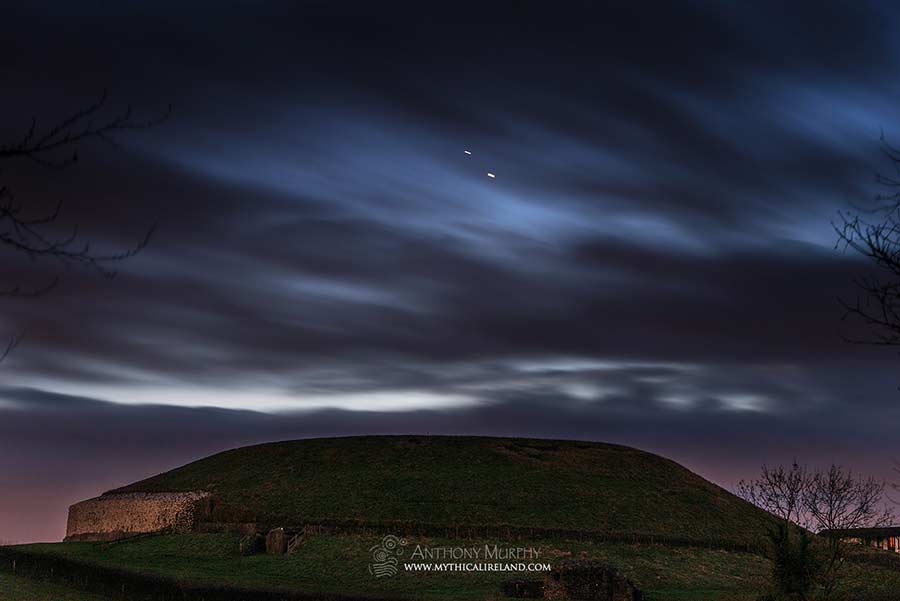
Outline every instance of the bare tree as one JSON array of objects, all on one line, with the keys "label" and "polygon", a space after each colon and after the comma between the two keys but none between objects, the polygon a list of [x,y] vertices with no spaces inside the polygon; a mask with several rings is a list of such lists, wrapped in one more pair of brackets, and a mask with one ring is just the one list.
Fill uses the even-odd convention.
[{"label": "bare tree", "polygon": [[[77,224],[64,236],[53,232],[64,202],[59,200],[54,210],[46,212],[32,211],[28,202],[17,199],[10,186],[0,183],[0,247],[23,259],[32,261],[53,260],[65,265],[74,265],[92,269],[103,277],[115,277],[115,264],[135,255],[146,247],[155,229],[150,227],[143,238],[130,248],[114,253],[98,253],[93,251],[90,243],[79,236]],[[115,114],[106,114],[107,95],[105,91],[97,101],[75,112],[63,120],[42,129],[34,118],[22,138],[0,147],[0,165],[12,164],[16,161],[29,161],[50,169],[64,169],[78,162],[77,150],[80,144],[91,141],[100,141],[115,145],[115,134],[152,127],[168,117],[171,107],[163,114],[155,118],[145,120],[133,118],[131,106]],[[31,297],[43,295],[58,283],[55,278],[38,286],[30,287],[13,281],[0,288],[0,297]],[[0,362],[12,351],[22,338],[21,334],[11,339],[0,351]]]},{"label": "bare tree", "polygon": [[824,598],[832,597],[840,580],[849,551],[845,538],[848,530],[885,526],[893,520],[893,514],[885,505],[885,483],[873,478],[865,478],[834,464],[826,471],[811,471],[795,462],[788,468],[763,466],[760,477],[754,480],[740,482],[737,491],[741,497],[780,518],[788,527],[792,524],[803,532],[810,530],[821,534],[818,547],[821,555],[818,578]]},{"label": "bare tree", "polygon": [[809,489],[811,477],[806,468],[801,466],[795,460],[787,470],[783,465],[772,469],[763,464],[760,476],[754,480],[741,480],[738,485],[737,492],[739,496],[787,522],[793,523],[804,527],[808,526],[803,506],[805,491]]},{"label": "bare tree", "polygon": [[871,335],[861,338],[850,338],[851,342],[893,346],[900,345],[900,151],[889,144],[882,134],[881,141],[882,150],[892,167],[893,175],[877,174],[875,180],[887,190],[877,195],[874,204],[868,207],[857,207],[851,212],[839,212],[838,222],[832,224],[838,236],[837,246],[852,249],[868,259],[878,275],[862,276],[855,280],[861,293],[852,302],[840,300],[845,310],[844,319],[856,318],[869,327]]},{"label": "bare tree", "polygon": [[885,483],[872,478],[863,478],[833,464],[828,471],[815,473],[804,496],[804,507],[817,531],[825,534],[826,550],[822,575],[823,589],[826,596],[831,595],[839,581],[840,573],[847,556],[847,549],[840,532],[860,528],[881,527],[891,524],[893,517],[892,512],[883,506],[885,495]]}]

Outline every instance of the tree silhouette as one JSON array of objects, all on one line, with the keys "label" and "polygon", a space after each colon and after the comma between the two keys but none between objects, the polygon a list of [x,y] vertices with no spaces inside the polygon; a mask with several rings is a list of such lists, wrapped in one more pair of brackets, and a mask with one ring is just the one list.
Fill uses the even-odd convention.
[{"label": "tree silhouette", "polygon": [[[21,258],[33,262],[44,260],[56,261],[67,266],[75,265],[93,270],[104,277],[112,278],[116,275],[115,264],[135,255],[147,246],[155,228],[151,226],[141,240],[131,247],[116,253],[95,253],[88,242],[79,235],[77,224],[67,235],[60,236],[53,232],[53,225],[60,215],[64,199],[58,201],[54,210],[47,212],[36,212],[30,209],[29,203],[18,199],[9,185],[0,182],[0,247]],[[130,106],[119,112],[109,115],[106,110],[108,96],[105,91],[97,101],[76,111],[68,117],[47,127],[40,127],[37,120],[33,118],[25,134],[18,140],[0,147],[0,168],[18,161],[31,161],[51,171],[71,167],[78,162],[78,147],[84,142],[99,141],[115,145],[115,135],[126,131],[145,129],[158,124],[168,117],[172,107],[153,119],[135,119]],[[0,297],[34,297],[44,295],[57,285],[58,277],[38,286],[30,287],[14,282],[0,286]],[[11,339],[0,351],[0,361],[6,358],[22,339],[20,334]]]},{"label": "tree silhouette", "polygon": [[877,174],[875,180],[887,190],[877,195],[873,207],[854,207],[854,212],[839,212],[839,221],[833,225],[838,236],[838,246],[852,249],[868,259],[875,268],[876,275],[858,277],[855,281],[861,293],[853,302],[841,301],[845,310],[844,319],[853,318],[860,320],[869,328],[871,334],[862,338],[847,338],[852,342],[867,344],[900,346],[900,150],[890,145],[882,135],[880,140],[883,153],[892,165],[893,175]]},{"label": "tree silhouette", "polygon": [[[828,470],[811,470],[795,462],[789,467],[780,466],[773,468],[764,465],[758,478],[739,482],[736,492],[739,496],[780,518],[780,528],[769,532],[772,547],[770,558],[773,562],[776,589],[791,590],[799,584],[808,589],[812,582],[818,582],[824,600],[832,598],[843,578],[851,544],[844,540],[853,536],[847,532],[862,528],[881,527],[893,523],[893,513],[885,504],[885,483],[876,479],[864,477],[833,463]],[[810,531],[821,535],[818,540],[806,540]],[[811,557],[812,543],[817,543],[816,557]],[[809,598],[796,595],[790,598]],[[807,571],[814,568],[815,574]]]}]

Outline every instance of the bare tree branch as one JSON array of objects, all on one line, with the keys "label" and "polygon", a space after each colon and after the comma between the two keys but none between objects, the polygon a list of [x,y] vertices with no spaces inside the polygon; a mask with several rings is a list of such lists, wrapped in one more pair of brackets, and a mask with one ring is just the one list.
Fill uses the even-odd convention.
[{"label": "bare tree branch", "polygon": [[15,348],[20,342],[24,334],[19,334],[19,335],[11,339],[7,344],[0,355],[0,362],[6,359],[6,358]]},{"label": "bare tree branch", "polygon": [[[120,131],[143,129],[155,126],[167,119],[171,112],[171,106],[161,115],[151,119],[141,120],[133,118],[131,105],[127,106],[123,111],[96,124],[94,118],[98,117],[106,105],[108,95],[105,90],[97,101],[77,111],[70,116],[42,131],[38,131],[37,120],[33,118],[30,126],[24,137],[15,143],[0,147],[0,160],[11,158],[26,158],[46,166],[57,167],[65,167],[78,161],[76,148],[79,143],[92,139],[98,139],[112,143],[111,135]],[[55,152],[73,148],[72,154],[64,157],[53,156]]]},{"label": "bare tree branch", "polygon": [[807,472],[806,468],[801,466],[795,461],[787,470],[783,465],[772,469],[763,464],[760,477],[755,480],[741,480],[738,485],[737,492],[738,496],[780,518],[785,521],[808,527],[808,522],[804,513],[803,502],[803,495],[809,486],[812,476]]},{"label": "bare tree branch", "polygon": [[832,223],[837,239],[836,247],[852,250],[867,258],[880,275],[876,277],[860,277],[855,282],[861,293],[852,303],[841,299],[845,319],[855,319],[861,321],[871,333],[863,338],[848,338],[849,342],[864,344],[895,346],[900,345],[900,150],[889,144],[882,134],[880,141],[883,153],[893,168],[895,175],[876,174],[876,181],[888,191],[876,196],[872,207],[854,207],[854,213],[839,212],[837,221]]},{"label": "bare tree branch", "polygon": [[[52,227],[60,216],[62,201],[50,212],[29,215],[25,203],[17,201],[9,186],[0,184],[0,247],[34,262],[44,259],[52,260],[67,266],[74,265],[91,269],[105,277],[113,278],[116,273],[114,265],[139,253],[148,245],[156,227],[151,226],[138,243],[122,251],[110,253],[96,253],[90,243],[81,239],[77,225],[67,234],[61,235],[54,232]],[[98,100],[47,128],[40,128],[36,119],[32,119],[27,132],[17,141],[0,147],[0,162],[25,159],[46,167],[57,169],[69,167],[78,161],[77,149],[81,143],[96,140],[115,145],[115,134],[127,131],[145,129],[157,125],[167,119],[171,112],[171,106],[159,116],[149,119],[135,119],[130,106],[111,116],[104,116],[108,96],[105,90]],[[0,288],[0,297],[33,297],[45,294],[56,286],[59,278],[54,278],[44,284],[32,287],[15,284]],[[11,341],[0,355],[0,362],[22,341],[20,335]]]}]

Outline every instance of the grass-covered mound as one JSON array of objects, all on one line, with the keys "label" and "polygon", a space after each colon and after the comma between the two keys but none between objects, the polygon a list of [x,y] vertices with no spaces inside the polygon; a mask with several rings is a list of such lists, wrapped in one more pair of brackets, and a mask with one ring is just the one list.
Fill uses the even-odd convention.
[{"label": "grass-covered mound", "polygon": [[324,519],[359,520],[369,523],[407,522],[451,526],[508,525],[549,530],[574,530],[663,541],[672,540],[749,545],[759,543],[768,515],[668,459],[628,447],[590,442],[476,437],[414,436],[370,436],[292,441],[264,444],[226,451],[111,492],[209,490],[225,502],[243,506],[261,523],[291,525]]},{"label": "grass-covered mound", "polygon": [[[465,538],[419,532],[407,537],[408,543],[436,547],[467,547],[483,543],[540,548],[542,561],[589,559],[613,566],[643,590],[652,601],[755,601],[766,589],[771,566],[762,555],[742,550],[761,541],[771,517],[668,459],[627,447],[585,442],[463,437],[393,437],[318,439],[257,445],[221,453],[115,491],[211,491],[224,503],[246,507],[261,523],[295,525],[332,520],[362,521],[368,524],[442,524],[446,526],[517,526],[515,541],[498,535]],[[13,561],[18,561],[18,572],[103,592],[127,590],[176,591],[147,599],[200,598],[212,590],[246,599],[291,595],[296,598],[413,599],[432,601],[500,599],[504,582],[518,574],[490,572],[402,572],[392,578],[376,579],[369,572],[371,553],[384,535],[375,528],[357,532],[314,529],[292,555],[240,555],[237,534],[161,534],[105,543],[76,542],[0,548],[0,580],[8,575]],[[900,557],[861,548],[848,566],[843,592],[873,600],[894,599],[900,583]],[[40,597],[20,578],[3,598],[18,601]],[[69,591],[59,599],[91,600]],[[676,546],[671,541],[695,540],[699,546]]]}]

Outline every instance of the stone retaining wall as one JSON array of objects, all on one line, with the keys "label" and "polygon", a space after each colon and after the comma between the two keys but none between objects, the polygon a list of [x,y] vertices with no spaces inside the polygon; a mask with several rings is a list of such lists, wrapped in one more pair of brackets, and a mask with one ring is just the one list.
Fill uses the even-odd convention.
[{"label": "stone retaining wall", "polygon": [[74,504],[69,508],[66,540],[113,540],[141,534],[165,531],[184,532],[190,531],[209,509],[210,494],[206,492],[174,492],[170,493],[130,493],[108,494]]}]

